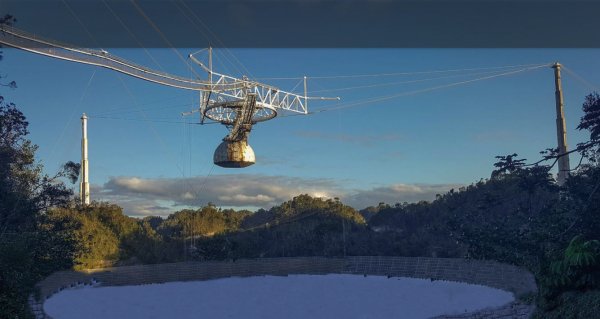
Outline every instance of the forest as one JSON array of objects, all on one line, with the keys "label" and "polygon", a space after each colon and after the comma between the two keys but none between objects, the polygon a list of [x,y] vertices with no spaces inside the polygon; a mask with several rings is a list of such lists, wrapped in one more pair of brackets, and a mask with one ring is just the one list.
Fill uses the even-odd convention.
[{"label": "forest", "polygon": [[[299,195],[273,208],[255,211],[223,209],[211,204],[195,209],[177,211],[165,218],[158,217],[132,218],[116,204],[99,202],[86,206],[78,204],[69,184],[78,180],[79,163],[68,162],[55,175],[47,176],[35,155],[37,147],[28,138],[28,121],[17,106],[0,96],[0,318],[28,318],[32,317],[26,302],[29,294],[35,293],[35,283],[57,270],[94,268],[147,263],[160,263],[193,260],[233,260],[247,258],[302,256],[347,256],[370,255],[448,257],[494,260],[523,267],[535,274],[539,289],[538,295],[518,296],[522,301],[537,304],[536,318],[599,318],[600,308],[600,162],[600,95],[592,93],[585,98],[579,129],[589,132],[589,140],[576,146],[570,153],[581,158],[564,185],[558,186],[550,172],[561,155],[553,148],[541,151],[541,161],[530,163],[514,154],[497,156],[497,162],[490,170],[490,176],[467,186],[440,194],[432,202],[402,203],[382,203],[360,210],[347,206],[339,198],[315,198],[308,195]],[[3,88],[16,89],[16,83],[1,78]],[[0,23],[11,23],[12,17],[4,17]]]},{"label": "forest", "polygon": [[[591,139],[574,150],[587,160],[573,170],[566,184],[558,187],[549,171],[552,165],[528,164],[515,154],[500,156],[490,176],[468,186],[439,195],[431,202],[380,204],[359,211],[342,203],[338,198],[327,199],[301,195],[268,210],[249,211],[217,208],[213,203],[200,208],[177,211],[165,218],[158,217],[132,218],[116,204],[100,202],[87,206],[78,204],[67,184],[77,180],[78,164],[69,162],[54,176],[45,176],[35,158],[36,147],[27,138],[27,121],[16,106],[1,100],[0,113],[0,172],[1,176],[0,191],[0,306],[2,318],[29,317],[26,301],[36,282],[54,271],[71,268],[80,269],[148,263],[158,263],[191,260],[234,260],[242,258],[301,256],[332,256],[371,255],[453,257],[496,260],[525,267],[535,274],[540,289],[538,296],[520,296],[525,302],[536,302],[539,318],[591,318],[600,312],[600,206],[600,168],[598,164],[600,137],[600,96],[594,93],[587,97],[580,129],[589,130]],[[543,156],[551,162],[559,156],[550,150]]]}]

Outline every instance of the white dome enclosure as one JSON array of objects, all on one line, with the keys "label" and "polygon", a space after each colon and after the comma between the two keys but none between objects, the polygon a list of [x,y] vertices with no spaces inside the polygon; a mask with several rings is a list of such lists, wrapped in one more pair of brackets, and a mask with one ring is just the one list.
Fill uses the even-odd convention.
[{"label": "white dome enclosure", "polygon": [[235,141],[229,141],[225,140],[216,148],[214,155],[214,163],[219,166],[227,168],[242,168],[255,164],[255,155],[253,150],[248,144],[247,140]]}]

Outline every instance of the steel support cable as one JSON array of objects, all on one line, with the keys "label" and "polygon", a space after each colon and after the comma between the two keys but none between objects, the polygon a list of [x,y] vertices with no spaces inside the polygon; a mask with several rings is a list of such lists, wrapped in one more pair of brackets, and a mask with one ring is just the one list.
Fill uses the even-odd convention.
[{"label": "steel support cable", "polygon": [[400,97],[417,94],[460,85],[477,81],[484,80],[501,76],[505,76],[526,71],[548,66],[550,65],[540,65],[535,67],[516,70],[509,72],[505,72],[486,77],[452,83],[418,90],[410,91],[397,94],[389,95],[377,98],[373,98],[361,100],[354,102],[349,102],[343,103],[337,102],[334,107],[330,107],[318,109],[311,111],[306,114],[288,114],[278,115],[277,118],[294,117],[299,116],[312,115],[328,111],[335,110],[364,105],[377,102],[384,100],[388,100]]},{"label": "steel support cable", "polygon": [[[123,110],[115,110],[89,114],[91,116],[99,117],[100,116],[107,116],[120,115],[132,113],[139,112],[139,109],[126,108]],[[189,103],[184,103],[186,104],[181,104],[164,106],[148,108],[143,108],[143,110],[148,111],[158,111],[176,108],[180,108],[189,105]],[[140,106],[144,104],[139,104]]]},{"label": "steel support cable", "polygon": [[[165,43],[167,43],[176,54],[183,63],[187,66],[189,66],[187,61],[186,60],[172,44],[168,39],[166,36],[160,29],[152,20],[149,16],[147,16],[143,10],[136,2],[136,0],[130,0],[130,1],[138,12],[152,27],[158,33]],[[194,71],[195,75],[199,78],[201,77]]]},{"label": "steel support cable", "polygon": [[205,48],[201,49],[190,54],[191,55],[195,55],[197,54],[208,50],[208,48]]},{"label": "steel support cable", "polygon": [[[79,48],[75,48],[69,45],[62,44],[52,40],[45,40],[36,35],[29,34],[23,31],[4,25],[1,28],[3,32],[1,38],[3,38],[2,43],[27,51],[64,60],[103,67],[148,81],[174,87],[191,90],[207,90],[208,82],[197,80],[192,82],[188,79],[165,73],[160,71],[149,69],[145,67],[107,53],[95,50]],[[12,36],[20,40],[30,41],[34,43],[19,44],[14,42],[14,39],[5,40],[7,35]],[[61,49],[75,55],[69,56],[65,55],[64,52],[56,53],[55,48]],[[227,84],[231,86],[238,83],[238,82]],[[171,80],[171,82],[165,82],[165,79]],[[49,48],[43,50],[47,45]],[[153,77],[147,77],[148,74]]]},{"label": "steel support cable", "polygon": [[189,167],[188,165],[189,171],[189,175],[191,178],[192,174],[192,148],[193,142],[192,140],[193,136],[191,128],[192,127],[188,125],[187,128],[189,140],[188,139],[189,158]]},{"label": "steel support cable", "polygon": [[[174,98],[172,97],[165,98],[155,99],[154,98],[152,102],[142,103],[138,103],[139,106],[144,106],[148,105],[161,104],[165,102],[174,101],[181,98],[182,99],[187,99],[187,96],[182,96]],[[122,111],[127,111],[134,108],[132,107],[126,107],[126,105],[130,105],[132,103],[122,103],[117,105],[123,105],[122,107],[118,107],[107,109],[99,113],[95,113],[95,115],[105,115],[105,113],[110,113]],[[149,109],[153,109],[155,108],[151,108]]]},{"label": "steel support cable", "polygon": [[[214,163],[209,172],[201,186],[198,191],[186,178],[186,182],[191,191],[193,192],[196,198],[198,198],[200,193],[202,192],[204,187],[214,168]],[[146,118],[141,121],[148,122],[175,123],[176,124],[199,124],[197,123],[192,123],[181,121],[177,122],[173,121],[160,121],[162,120],[154,121]],[[151,127],[157,139],[162,145],[164,149],[166,148],[165,144],[160,137],[152,125]],[[182,175],[185,180],[185,174],[179,165],[176,165]],[[132,119],[114,118],[112,119],[135,120],[140,121],[140,119]],[[93,117],[96,118],[100,118],[111,119],[110,117]],[[129,93],[131,93],[126,86],[124,82],[122,82]],[[191,176],[191,165],[190,167],[190,178]],[[209,124],[216,124],[216,122],[212,123],[206,123]],[[191,155],[191,146],[190,148],[190,157]],[[189,135],[191,136],[191,130]],[[191,142],[191,137],[190,138],[190,144]]]},{"label": "steel support cable", "polygon": [[289,91],[292,92],[299,86],[303,83],[303,80],[299,80],[301,81],[298,81],[296,85]]},{"label": "steel support cable", "polygon": [[[436,70],[427,71],[405,72],[383,73],[366,74],[346,75],[317,76],[311,76],[311,79],[328,79],[351,78],[376,77],[394,76],[417,75],[443,73],[457,72],[470,71],[491,70],[496,69],[505,69],[521,67],[548,66],[552,64],[546,63],[542,64],[538,63],[536,64],[526,64],[503,66],[489,67],[456,69]],[[260,77],[254,79],[258,80],[292,80],[303,79],[303,77]]]},{"label": "steel support cable", "polygon": [[[176,166],[182,175],[184,175],[184,174],[181,168],[174,158],[173,158],[172,154],[170,150],[162,139],[153,125],[148,125],[153,133],[155,137],[155,138],[171,158],[176,164]],[[135,105],[137,105],[137,100],[129,88],[120,76],[117,75],[117,76],[125,89],[127,93],[130,97]],[[144,111],[140,107],[139,111],[143,118],[146,119],[146,115]],[[145,122],[150,123],[152,122],[145,121]]]},{"label": "steel support cable", "polygon": [[[188,145],[187,149],[189,150],[189,158],[190,160],[188,168],[189,168],[189,176],[191,179],[191,131],[184,121],[183,123],[182,121],[182,135],[181,142],[182,140],[181,149],[181,157],[182,161],[181,161],[183,169],[183,178],[186,179],[185,170],[185,157],[186,154],[185,143],[186,140]],[[194,188],[191,183],[188,183],[191,189],[191,191],[194,191]]]},{"label": "steel support cable", "polygon": [[250,78],[252,75],[249,71],[244,65],[225,45],[220,39],[200,18],[183,0],[179,0],[179,1],[191,14],[210,34],[212,34],[216,41],[217,42],[222,46],[225,51],[226,52],[230,54],[233,59],[237,62]]},{"label": "steel support cable", "polygon": [[275,227],[303,220],[318,214],[319,212],[320,211],[315,211],[313,212],[294,217],[289,218],[277,223],[278,224],[269,225],[265,224],[259,225],[253,227],[242,229],[240,230],[244,232],[247,231],[252,231],[256,229],[265,228]]},{"label": "steel support cable", "polygon": [[[206,175],[205,175],[201,184],[200,185],[199,189],[197,189],[191,185],[193,184],[188,181],[187,183],[191,190],[193,194],[195,200],[199,200],[199,195],[203,192],[204,188],[208,181],[214,170],[215,165],[214,162]],[[202,205],[203,204],[198,201],[198,205]],[[190,170],[190,179],[191,177],[191,168]]]},{"label": "steel support cable", "polygon": [[86,95],[96,73],[95,69],[87,82],[87,83],[83,90],[79,100],[79,103],[73,106],[69,117],[67,122],[64,126],[58,138],[55,142],[51,149],[50,156],[51,158],[54,157],[56,150],[57,145],[61,142],[68,127],[72,121],[73,118],[76,112],[83,101]]},{"label": "steel support cable", "polygon": [[[179,10],[182,15],[191,23],[193,27],[201,33],[208,42],[210,47],[211,45],[211,37],[206,33],[204,31],[201,27],[199,27],[195,21],[187,15],[187,13],[176,3],[178,2],[174,2],[175,7]],[[226,60],[238,73],[243,74],[243,71],[236,67],[236,65],[229,60],[226,56],[224,56],[224,60]],[[190,54],[192,56],[205,50],[207,48],[200,50]],[[229,70],[225,68],[225,71],[230,74],[232,74]],[[188,12],[192,12],[192,10],[188,8]],[[217,55],[215,53],[214,57],[218,59]],[[222,63],[223,67],[225,64]]]},{"label": "steel support cable", "polygon": [[216,165],[213,163],[210,168],[209,171],[205,177],[204,180],[200,186],[200,188],[196,194],[196,198],[199,198],[199,194],[203,191],[205,187],[208,182],[208,180],[212,174]]},{"label": "steel support cable", "polygon": [[366,88],[370,88],[388,86],[392,86],[402,84],[406,84],[424,82],[452,78],[461,77],[465,77],[489,74],[495,74],[505,72],[496,70],[497,71],[492,71],[475,73],[457,74],[438,77],[420,79],[389,82],[374,84],[357,86],[347,87],[329,89],[315,90],[310,93],[316,93],[329,92],[349,90]]},{"label": "steel support cable", "polygon": [[181,136],[179,140],[180,142],[180,146],[179,155],[182,160],[181,159],[181,164],[183,168],[183,169],[185,173],[185,163],[183,159],[184,153],[185,153],[186,135],[186,127],[185,123],[181,123]]},{"label": "steel support cable", "polygon": [[[98,119],[117,120],[132,121],[151,122],[156,123],[179,124],[197,125],[201,125],[220,124],[219,122],[210,122],[201,124],[201,123],[188,122],[182,121],[166,120],[158,118],[129,118],[109,116],[88,116],[88,118]],[[301,115],[305,115],[303,114],[298,114]]]},{"label": "steel support cable", "polygon": [[342,103],[338,106],[329,108],[324,108],[318,109],[309,113],[310,114],[314,114],[334,110],[360,106],[367,104],[388,100],[400,97],[424,93],[441,89],[457,86],[490,79],[498,77],[511,75],[544,67],[550,66],[546,64],[502,73],[478,78],[436,86],[428,88],[411,91],[380,97],[368,99],[351,103]]},{"label": "steel support cable", "polygon": [[[185,177],[185,173],[179,165],[170,150],[160,136],[160,135],[154,126],[150,124],[148,125],[151,129],[155,137],[163,148],[171,158],[175,164],[177,168],[186,181],[188,185],[191,190],[195,191],[194,187],[190,183]],[[137,100],[136,100],[134,95],[120,76],[118,76],[125,89],[135,104]],[[145,119],[146,117],[145,113],[140,108],[140,112]],[[145,121],[146,124],[153,123],[149,121]]]},{"label": "steel support cable", "polygon": [[82,20],[79,19],[79,18],[72,8],[68,4],[66,0],[62,0],[63,3],[68,10],[71,14],[82,27],[84,31],[85,32],[86,32],[89,38],[99,47],[99,43],[95,38],[93,35],[85,25]]},{"label": "steel support cable", "polygon": [[[194,105],[196,105],[195,100],[195,96],[193,93],[191,96],[190,94],[191,100],[189,106],[191,107],[189,112],[192,112],[193,114],[194,109]],[[190,71],[189,75],[191,80],[192,78],[193,80],[194,72],[193,67],[191,62],[189,63],[188,63]],[[202,91],[197,94],[199,95],[198,110],[200,107],[200,103],[202,103],[201,98],[203,95]],[[182,112],[181,114],[183,118],[183,115],[186,113]],[[188,55],[188,60],[190,60],[190,58]]]},{"label": "steel support cable", "polygon": [[[177,1],[172,2],[179,11],[192,25],[197,31],[199,31],[208,43],[209,48],[210,47],[212,42],[210,36],[205,33],[203,29],[197,26],[196,22],[191,18],[188,15],[177,3]],[[189,55],[194,55],[201,52],[205,50],[207,50],[207,48],[206,48],[199,50]],[[191,9],[188,9],[188,12],[191,12]]]},{"label": "steel support cable", "polygon": [[589,87],[590,88],[595,91],[600,91],[600,86],[594,84],[584,78],[569,68],[563,65],[561,65],[561,69],[566,71],[568,74],[572,76],[581,83],[585,86]]},{"label": "steel support cable", "polygon": [[160,64],[150,53],[139,40],[132,31],[128,28],[124,22],[114,11],[106,1],[107,0],[102,0],[103,3],[106,7],[120,24],[128,33],[134,41],[138,44],[140,48],[142,48],[146,54],[151,60],[160,70],[164,72],[164,70]]},{"label": "steel support cable", "polygon": [[[495,77],[509,75],[520,72],[526,71],[533,68],[527,68],[509,72],[505,72],[491,76],[464,81],[456,82],[444,85],[427,88],[418,90],[410,91],[392,95],[385,96],[377,98],[373,98],[361,100],[355,102],[337,103],[335,107],[322,108],[312,111],[307,114],[286,114],[278,116],[279,118],[284,117],[291,117],[296,116],[311,115],[328,111],[332,110],[336,110],[373,103],[382,100],[387,100],[399,97],[418,94],[427,92],[448,87],[456,86],[462,84],[483,80]],[[538,67],[534,67],[535,69],[548,66],[549,65],[542,65]]]},{"label": "steel support cable", "polygon": [[[218,54],[213,50],[213,52],[212,56],[213,60],[222,66],[225,74],[234,74],[227,66],[227,64],[222,61],[221,60]],[[213,61],[213,67],[211,71],[211,72],[214,71],[214,65],[215,63]],[[234,64],[233,66],[235,68],[236,68]],[[214,75],[214,72],[213,73]]]},{"label": "steel support cable", "polygon": [[[317,87],[318,91],[317,89],[316,92],[321,92],[325,90],[327,90],[328,89],[317,81],[313,82],[311,82],[310,86],[313,87]],[[312,78],[307,76],[307,80],[309,80]],[[311,90],[311,91],[311,95],[313,91],[314,92],[316,91]],[[301,83],[303,81],[303,77],[301,81],[300,79]]]}]

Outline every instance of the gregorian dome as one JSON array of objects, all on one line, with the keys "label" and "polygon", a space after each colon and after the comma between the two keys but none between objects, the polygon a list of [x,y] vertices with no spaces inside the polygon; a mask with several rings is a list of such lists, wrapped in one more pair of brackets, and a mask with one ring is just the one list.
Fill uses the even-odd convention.
[{"label": "gregorian dome", "polygon": [[255,155],[253,150],[248,144],[247,139],[237,141],[231,141],[225,140],[216,148],[214,155],[214,163],[219,166],[227,168],[242,168],[255,164]]}]

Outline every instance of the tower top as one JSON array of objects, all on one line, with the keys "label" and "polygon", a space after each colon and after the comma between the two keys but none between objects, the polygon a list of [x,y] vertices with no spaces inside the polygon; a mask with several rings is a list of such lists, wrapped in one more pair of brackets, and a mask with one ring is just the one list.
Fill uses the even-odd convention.
[{"label": "tower top", "polygon": [[88,118],[86,114],[87,113],[83,113],[82,117],[80,118],[83,119],[87,119]]}]

